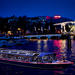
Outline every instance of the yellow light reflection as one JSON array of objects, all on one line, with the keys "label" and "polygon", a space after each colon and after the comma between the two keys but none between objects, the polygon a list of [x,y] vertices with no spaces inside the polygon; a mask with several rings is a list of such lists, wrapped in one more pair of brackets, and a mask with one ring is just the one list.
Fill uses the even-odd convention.
[{"label": "yellow light reflection", "polygon": [[41,50],[41,40],[37,40],[37,49],[39,53]]},{"label": "yellow light reflection", "polygon": [[43,40],[44,44],[43,48],[45,48],[43,49],[47,51],[47,40]]},{"label": "yellow light reflection", "polygon": [[41,40],[38,40],[37,43],[40,44],[41,42]]}]

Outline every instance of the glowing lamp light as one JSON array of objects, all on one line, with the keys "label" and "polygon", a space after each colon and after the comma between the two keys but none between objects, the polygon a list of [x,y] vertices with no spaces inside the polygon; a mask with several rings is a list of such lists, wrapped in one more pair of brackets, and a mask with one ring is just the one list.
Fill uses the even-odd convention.
[{"label": "glowing lamp light", "polygon": [[40,30],[40,28],[37,29]]},{"label": "glowing lamp light", "polygon": [[62,17],[60,16],[54,16],[54,19],[60,19]]},{"label": "glowing lamp light", "polygon": [[21,29],[22,28],[18,28],[19,32]]},{"label": "glowing lamp light", "polygon": [[46,30],[48,29],[43,29]]},{"label": "glowing lamp light", "polygon": [[7,33],[11,35],[11,31],[7,31],[9,32]]}]

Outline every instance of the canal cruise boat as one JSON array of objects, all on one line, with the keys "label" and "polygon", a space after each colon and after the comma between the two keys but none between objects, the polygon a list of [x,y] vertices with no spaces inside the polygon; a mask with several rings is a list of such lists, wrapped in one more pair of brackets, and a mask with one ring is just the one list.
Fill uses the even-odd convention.
[{"label": "canal cruise boat", "polygon": [[9,50],[3,49],[1,49],[0,52],[0,63],[2,63],[12,65],[18,66],[31,68],[42,69],[60,69],[65,68],[73,64],[73,62],[63,59],[64,60],[57,60],[56,55],[55,53],[43,52],[30,51],[24,50],[13,50],[7,49]]}]

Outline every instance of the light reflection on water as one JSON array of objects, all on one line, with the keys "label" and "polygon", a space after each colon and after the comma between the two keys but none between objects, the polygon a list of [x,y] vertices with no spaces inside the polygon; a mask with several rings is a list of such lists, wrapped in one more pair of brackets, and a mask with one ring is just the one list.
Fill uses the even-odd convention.
[{"label": "light reflection on water", "polygon": [[[75,41],[73,40],[71,40],[71,51],[73,52],[68,55],[68,51],[67,40],[34,40],[36,41],[31,41],[27,44],[19,46],[9,47],[7,48],[19,49],[30,50],[34,50],[38,52],[55,52],[57,55],[57,59],[60,60],[62,59],[62,56],[65,56],[65,58],[70,58],[68,59],[75,62]],[[61,74],[66,75],[74,75],[75,71],[75,66],[74,65],[70,67],[65,70],[58,71],[48,71],[42,70],[41,72],[41,70],[37,73],[36,71],[36,73],[40,75],[42,74],[43,75],[47,75],[45,74],[49,75],[51,74],[50,73],[50,72],[54,73],[50,75],[54,75],[63,75]],[[32,72],[33,72],[33,71],[32,70]]]},{"label": "light reflection on water", "polygon": [[[71,40],[71,49],[72,53],[69,54],[68,51],[68,46],[67,45],[68,41],[66,40],[40,40],[40,43],[37,45],[40,45],[40,49],[42,51],[47,52],[45,51],[51,52],[55,52],[57,55],[57,59],[60,60],[62,59],[62,56],[65,56],[66,59],[69,58],[67,59],[75,62],[75,41],[73,40]],[[74,75],[75,73],[75,66],[74,65],[64,70],[58,71],[53,71],[53,75]],[[38,39],[37,43],[39,41]],[[39,47],[37,48],[38,50],[39,48]],[[42,44],[41,45],[41,43],[42,43]],[[42,47],[42,45],[43,45],[43,46]],[[67,55],[68,54],[70,55]],[[44,73],[43,72],[43,74],[44,74]]]},{"label": "light reflection on water", "polygon": [[73,56],[75,56],[75,41],[73,40],[71,40],[72,44],[71,46],[72,48],[71,47],[72,55]]},{"label": "light reflection on water", "polygon": [[44,41],[38,40],[37,41],[37,51],[40,52],[42,51],[42,48],[44,52],[46,52],[48,47],[47,48],[48,44],[47,46],[47,40],[42,40]]},{"label": "light reflection on water", "polygon": [[43,51],[46,52],[55,52],[57,54],[57,58],[60,59],[63,57],[61,56],[66,56],[65,52],[66,53],[67,46],[66,48],[66,40],[37,40],[37,49],[35,49],[39,52]]},{"label": "light reflection on water", "polygon": [[[40,51],[49,52],[55,52],[57,55],[57,59],[60,60],[62,59],[62,56],[65,56],[66,60],[68,57],[70,61],[71,60],[74,61],[75,57],[75,41],[73,40],[71,40],[71,51],[73,52],[68,55],[70,56],[67,56],[68,51],[67,40],[38,40],[36,41],[37,43],[37,47],[36,51]],[[73,66],[70,67],[64,70],[58,71],[53,71],[53,75],[63,75],[61,74],[66,75],[74,75],[75,71],[74,67],[75,68],[74,64]],[[43,74],[45,75],[44,71]],[[35,46],[35,45],[34,44],[34,46]],[[49,72],[49,71],[48,70],[48,72]]]}]

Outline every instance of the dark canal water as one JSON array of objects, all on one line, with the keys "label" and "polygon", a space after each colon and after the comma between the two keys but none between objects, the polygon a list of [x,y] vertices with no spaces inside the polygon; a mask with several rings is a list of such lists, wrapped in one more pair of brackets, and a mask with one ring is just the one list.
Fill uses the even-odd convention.
[{"label": "dark canal water", "polygon": [[[64,57],[65,55],[65,58],[74,62],[75,62],[75,41],[73,40],[71,40],[71,46],[68,46],[68,41],[66,40],[32,40],[27,43],[28,44],[21,45],[17,46],[19,45],[11,47],[7,47],[5,48],[14,49],[18,49],[29,50],[33,50],[39,52],[55,52],[57,55],[58,60],[61,60],[63,55]],[[5,68],[6,65],[3,64],[3,66],[1,63],[0,66],[2,65],[3,67],[0,67],[0,70],[1,68],[0,72],[1,74],[0,75],[75,75],[75,64],[71,66],[68,67],[68,68],[60,70],[61,71],[55,70],[43,70],[37,69],[23,68],[17,67],[19,68],[14,67],[16,68],[14,69],[10,67],[10,70],[9,67],[7,67]]]}]

